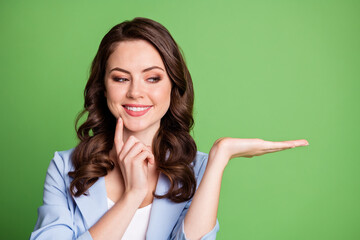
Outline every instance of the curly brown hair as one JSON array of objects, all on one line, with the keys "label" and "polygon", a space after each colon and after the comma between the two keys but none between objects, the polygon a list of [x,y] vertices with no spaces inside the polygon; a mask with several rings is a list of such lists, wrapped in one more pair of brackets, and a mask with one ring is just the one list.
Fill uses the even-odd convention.
[{"label": "curly brown hair", "polygon": [[[145,18],[135,18],[130,21],[126,21],[114,26],[103,38],[91,66],[90,76],[84,91],[85,102],[83,111],[77,116],[75,128],[80,141],[72,155],[72,160],[75,170],[68,173],[73,179],[70,186],[70,190],[73,196],[78,197],[86,193],[89,188],[101,177],[105,175],[114,168],[115,164],[109,157],[109,152],[113,146],[116,119],[110,112],[104,95],[105,89],[104,79],[107,60],[119,42],[138,39],[147,41],[157,49],[164,63],[167,72],[172,83],[170,106],[168,110],[161,120],[160,127],[153,139],[152,149],[156,161],[157,169],[169,178],[170,184],[169,192],[161,196],[153,194],[158,198],[167,198],[175,202],[181,202],[189,200],[194,194],[196,187],[196,182],[191,163],[195,158],[197,149],[195,142],[190,134],[194,122],[192,113],[194,100],[193,86],[191,77],[179,47],[165,27],[158,22]],[[77,128],[79,121],[87,112],[88,116],[85,122]]]}]

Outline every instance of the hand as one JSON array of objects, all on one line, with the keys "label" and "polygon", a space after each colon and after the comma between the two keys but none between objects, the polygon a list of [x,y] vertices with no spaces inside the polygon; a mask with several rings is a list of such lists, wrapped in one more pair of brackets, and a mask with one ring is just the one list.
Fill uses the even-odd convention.
[{"label": "hand", "polygon": [[145,197],[148,191],[148,173],[150,168],[154,166],[155,163],[154,156],[151,151],[150,147],[146,146],[142,143],[136,138],[131,135],[124,144],[123,139],[123,122],[121,118],[119,118],[116,125],[114,143],[117,156],[117,160],[119,165],[124,182],[125,188],[125,194],[132,192],[139,196]]},{"label": "hand", "polygon": [[305,139],[301,140],[296,140],[276,142],[261,140],[263,139],[249,139],[231,138],[225,137],[227,138],[221,138],[216,141],[210,151],[209,155],[209,159],[217,158],[221,158],[223,162],[223,166],[225,167],[229,160],[236,157],[245,157],[250,158],[254,156],[259,156],[268,153],[270,153],[301,146],[306,146],[309,144]]}]

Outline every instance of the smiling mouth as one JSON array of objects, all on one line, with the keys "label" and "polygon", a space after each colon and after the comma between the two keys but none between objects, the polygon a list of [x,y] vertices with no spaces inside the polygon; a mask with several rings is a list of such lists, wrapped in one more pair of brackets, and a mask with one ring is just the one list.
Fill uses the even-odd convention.
[{"label": "smiling mouth", "polygon": [[143,111],[148,109],[152,106],[144,107],[134,107],[126,106],[127,105],[123,106],[128,110],[132,111],[137,112]]},{"label": "smiling mouth", "polygon": [[152,106],[146,105],[132,105],[128,104],[130,105],[123,105],[124,108],[126,113],[131,116],[134,117],[139,117],[145,114],[150,110]]}]

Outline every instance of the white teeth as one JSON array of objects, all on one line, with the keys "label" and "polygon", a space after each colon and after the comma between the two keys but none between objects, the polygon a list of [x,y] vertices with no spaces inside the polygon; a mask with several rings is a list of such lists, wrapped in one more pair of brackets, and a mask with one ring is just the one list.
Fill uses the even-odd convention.
[{"label": "white teeth", "polygon": [[137,112],[138,111],[143,111],[151,107],[130,107],[126,106],[126,110],[127,108],[128,110]]}]

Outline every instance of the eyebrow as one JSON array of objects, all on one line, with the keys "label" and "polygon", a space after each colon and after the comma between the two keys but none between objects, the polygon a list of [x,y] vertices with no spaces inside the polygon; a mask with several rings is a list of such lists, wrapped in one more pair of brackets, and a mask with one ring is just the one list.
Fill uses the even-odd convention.
[{"label": "eyebrow", "polygon": [[[109,73],[113,71],[120,71],[128,74],[132,74],[130,72],[124,69],[117,67],[114,68],[109,71]],[[142,71],[143,73],[149,71],[153,69],[159,69],[163,71],[165,71],[160,67],[156,66],[152,66],[152,67],[147,68]]]}]

